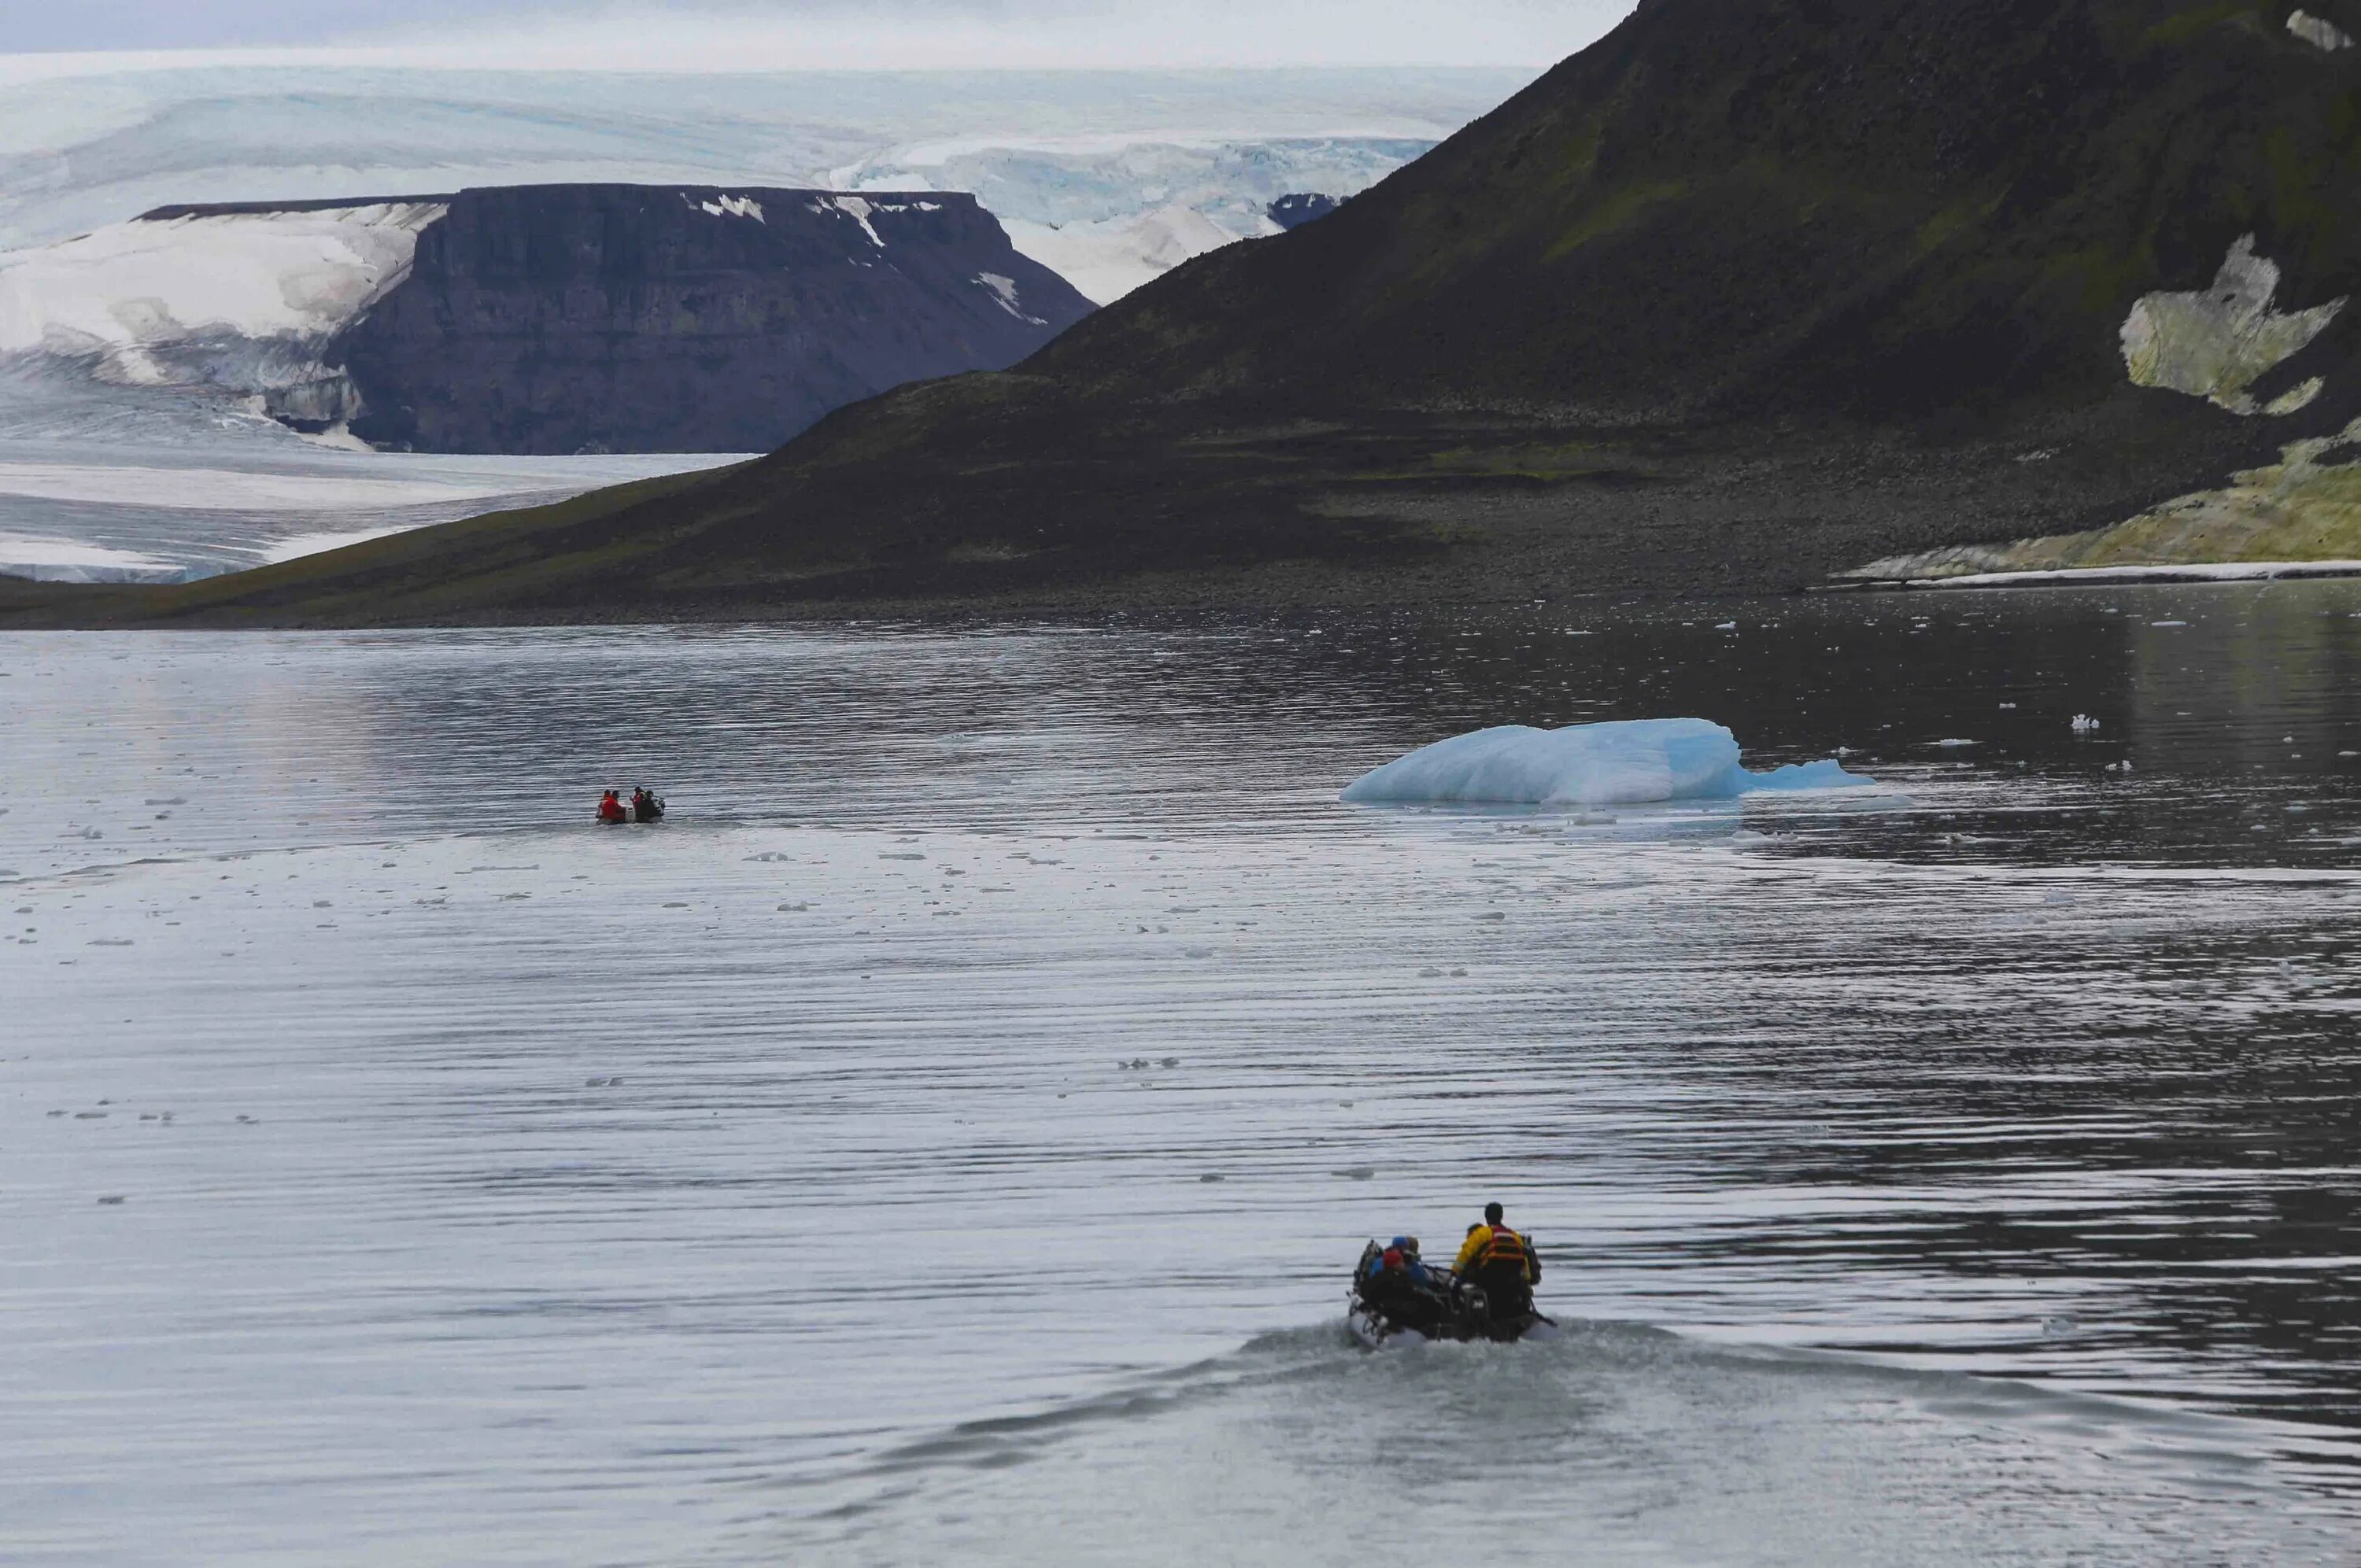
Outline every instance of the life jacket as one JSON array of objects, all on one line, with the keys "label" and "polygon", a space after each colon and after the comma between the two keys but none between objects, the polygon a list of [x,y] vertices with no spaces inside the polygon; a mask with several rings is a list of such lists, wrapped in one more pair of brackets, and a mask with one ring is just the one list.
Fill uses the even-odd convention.
[{"label": "life jacket", "polygon": [[1522,1279],[1528,1271],[1530,1254],[1528,1245],[1518,1234],[1503,1226],[1495,1226],[1480,1250],[1477,1261],[1479,1269],[1507,1271],[1513,1268],[1518,1278]]}]

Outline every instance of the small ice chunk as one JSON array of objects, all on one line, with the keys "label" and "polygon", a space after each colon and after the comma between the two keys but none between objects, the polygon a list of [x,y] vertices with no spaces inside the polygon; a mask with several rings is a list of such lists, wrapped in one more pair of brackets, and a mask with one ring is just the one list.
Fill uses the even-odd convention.
[{"label": "small ice chunk", "polygon": [[1970,739],[1950,738],[1938,740],[1936,746],[1947,748],[1956,748],[1971,747],[1979,744],[1976,740]]},{"label": "small ice chunk", "polygon": [[1728,728],[1699,718],[1584,723],[1550,730],[1515,724],[1483,729],[1423,747],[1363,775],[1343,793],[1351,803],[1433,803],[1592,806],[1735,796],[1756,791],[1864,786],[1875,781],[1847,773],[1833,760],[1781,767],[1764,774],[1742,768],[1739,744]]},{"label": "small ice chunk", "polygon": [[2091,716],[2081,714],[2077,714],[2072,717],[2070,723],[2071,729],[2078,734],[2086,734],[2093,732],[2100,729],[2100,721]]}]

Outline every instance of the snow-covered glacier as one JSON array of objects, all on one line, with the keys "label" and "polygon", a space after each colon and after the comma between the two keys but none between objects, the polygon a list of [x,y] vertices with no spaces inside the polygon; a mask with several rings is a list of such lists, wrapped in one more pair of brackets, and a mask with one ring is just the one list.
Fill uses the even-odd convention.
[{"label": "snow-covered glacier", "polygon": [[0,256],[0,356],[37,353],[86,363],[98,379],[128,385],[211,384],[250,392],[299,383],[317,375],[316,350],[408,270],[421,231],[444,217],[448,203],[429,198],[343,205],[307,203],[258,210],[163,209],[53,244]]},{"label": "snow-covered glacier", "polygon": [[1578,724],[1553,729],[1517,725],[1493,727],[1435,742],[1373,770],[1347,787],[1342,799],[1357,804],[1436,804],[1587,806],[1736,797],[1748,793],[1868,786],[1875,781],[1848,773],[1834,760],[1786,765],[1758,774],[1742,766],[1741,746],[1729,728],[1697,717]]}]

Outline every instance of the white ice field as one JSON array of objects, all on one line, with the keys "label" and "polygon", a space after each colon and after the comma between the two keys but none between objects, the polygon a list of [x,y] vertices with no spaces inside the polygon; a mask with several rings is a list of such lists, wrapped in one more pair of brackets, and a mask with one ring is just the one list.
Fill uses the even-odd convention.
[{"label": "white ice field", "polygon": [[[1495,699],[1352,669],[1388,635],[1336,626],[1154,632],[599,632],[0,637],[0,1557],[35,1563],[1344,1563],[1452,1552],[1513,1519],[1515,1561],[1949,1564],[2333,1561],[2356,1527],[2349,1432],[2303,1414],[2351,1381],[2323,1343],[2242,1352],[2235,1273],[2104,1238],[2210,1234],[2324,1182],[2175,1137],[2240,1114],[2204,1026],[2235,1014],[2249,1065],[2297,1049],[2348,1003],[2334,945],[2361,908],[2353,872],[2246,866],[2353,824],[2340,796],[2152,765],[2119,784],[2091,752],[2033,773],[1920,740],[1871,740],[1875,788],[1576,812],[1467,813],[1341,804],[1341,784]],[[1564,1342],[1366,1356],[1341,1332],[1344,1276],[1366,1235],[1417,1229],[1439,1251],[1488,1196],[1539,1238]],[[2128,808],[2224,826],[2180,857],[2090,826]],[[673,800],[660,827],[590,828],[596,788],[646,780]],[[2325,1289],[2324,1252],[2296,1241],[2246,1269]],[[1993,705],[1931,652],[1918,697]],[[2107,757],[2152,733],[2090,688],[2070,695],[2108,713]],[[1762,703],[1749,734],[1771,762],[1801,758]],[[1646,644],[1603,636],[1569,644],[1604,669]],[[2329,710],[2263,716],[2321,748]]]}]

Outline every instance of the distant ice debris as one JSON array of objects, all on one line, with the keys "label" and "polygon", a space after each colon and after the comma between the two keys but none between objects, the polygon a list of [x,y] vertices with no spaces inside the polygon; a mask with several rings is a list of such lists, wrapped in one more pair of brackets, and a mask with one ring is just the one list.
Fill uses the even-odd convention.
[{"label": "distant ice debris", "polygon": [[2077,734],[2085,734],[2095,732],[2100,727],[2100,721],[2090,716],[2079,713],[2071,717],[2070,726],[2073,732]]},{"label": "distant ice debris", "polygon": [[2344,308],[2345,298],[2288,314],[2272,305],[2281,274],[2279,266],[2255,253],[2256,237],[2249,233],[2234,244],[2208,291],[2149,293],[2136,302],[2120,330],[2122,351],[2132,383],[2202,396],[2234,413],[2285,415],[2307,406],[2323,389],[2321,378],[2312,378],[2263,404],[2247,390],[2262,376],[2305,347]]},{"label": "distant ice debris", "polygon": [[2353,47],[2354,39],[2333,23],[2298,8],[2290,13],[2286,21],[2287,30],[2295,37],[2325,51],[2333,52]]},{"label": "distant ice debris", "polygon": [[1753,773],[1742,767],[1741,748],[1729,728],[1700,718],[1600,722],[1550,729],[1521,726],[1497,726],[1429,745],[1365,774],[1344,792],[1342,799],[1357,804],[1429,803],[1591,806],[1734,797],[1754,792],[1866,786],[1874,780],[1848,773],[1833,759]]}]

